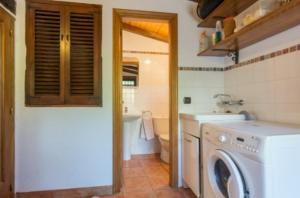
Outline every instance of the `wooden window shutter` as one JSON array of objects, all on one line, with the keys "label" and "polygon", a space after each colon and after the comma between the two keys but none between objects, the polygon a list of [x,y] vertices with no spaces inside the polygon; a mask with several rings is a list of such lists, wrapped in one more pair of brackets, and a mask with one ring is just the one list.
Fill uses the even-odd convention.
[{"label": "wooden window shutter", "polygon": [[85,104],[86,105],[101,105],[101,99],[100,97],[101,93],[100,79],[101,63],[101,34],[100,36],[101,28],[100,21],[101,23],[101,9],[95,8],[69,7],[67,14],[67,18],[69,18],[67,26],[67,34],[69,38],[68,46],[67,48],[69,52],[67,62],[66,73],[68,73],[66,80],[67,81],[66,92],[66,100],[68,104],[77,105]]},{"label": "wooden window shutter", "polygon": [[26,104],[30,106],[93,106],[102,106],[101,64],[102,62],[101,55],[101,23],[102,7],[97,5],[82,4],[53,1],[27,0],[27,22],[26,26],[27,60],[26,83]]},{"label": "wooden window shutter", "polygon": [[27,49],[26,94],[26,103],[29,105],[59,105],[64,103],[64,87],[63,69],[64,51],[61,46],[61,35],[63,35],[63,10],[60,6],[32,4],[28,9],[27,16],[27,43]]}]

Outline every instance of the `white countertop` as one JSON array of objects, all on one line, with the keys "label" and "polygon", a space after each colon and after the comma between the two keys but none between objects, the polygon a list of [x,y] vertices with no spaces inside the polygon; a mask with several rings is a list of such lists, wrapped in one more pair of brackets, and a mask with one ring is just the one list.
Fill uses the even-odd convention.
[{"label": "white countertop", "polygon": [[234,122],[222,123],[224,122],[216,123],[211,123],[207,125],[212,126],[214,126],[220,128],[222,128],[233,129],[233,130],[248,134],[262,136],[266,137],[271,136],[293,135],[300,135],[300,125],[286,124],[272,122],[254,121],[241,121],[239,122]]},{"label": "white countertop", "polygon": [[238,120],[245,120],[245,116],[241,114],[222,113],[202,113],[196,114],[180,113],[180,119],[195,120],[197,120],[202,122],[211,121],[220,121],[227,120],[225,121]]}]

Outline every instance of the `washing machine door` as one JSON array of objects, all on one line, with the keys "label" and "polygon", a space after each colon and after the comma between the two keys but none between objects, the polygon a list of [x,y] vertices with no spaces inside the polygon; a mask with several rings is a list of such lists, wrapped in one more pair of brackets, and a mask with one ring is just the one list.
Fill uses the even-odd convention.
[{"label": "washing machine door", "polygon": [[246,192],[245,183],[240,171],[235,163],[229,155],[225,152],[221,150],[216,150],[210,154],[208,162],[208,174],[210,185],[215,194],[217,198],[246,198]]}]

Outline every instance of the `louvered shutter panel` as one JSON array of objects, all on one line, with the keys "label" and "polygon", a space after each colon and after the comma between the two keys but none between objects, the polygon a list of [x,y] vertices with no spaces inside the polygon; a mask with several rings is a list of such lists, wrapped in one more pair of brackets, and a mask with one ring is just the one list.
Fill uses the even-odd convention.
[{"label": "louvered shutter panel", "polygon": [[93,8],[89,9],[79,9],[71,8],[68,13],[69,19],[69,53],[69,60],[67,70],[69,74],[68,83],[66,95],[67,104],[80,105],[101,105],[100,91],[101,93],[100,78],[101,59],[100,54],[101,47],[100,32],[100,16],[101,10]]},{"label": "louvered shutter panel", "polygon": [[101,63],[101,21],[102,7],[97,5],[82,4],[54,1],[45,1],[27,0],[26,27],[27,60],[26,77],[26,104],[30,106],[67,106],[71,105],[86,106],[102,106]]},{"label": "louvered shutter panel", "polygon": [[62,62],[64,53],[61,49],[62,15],[62,9],[58,6],[34,4],[30,9],[27,17],[29,17],[27,21],[31,31],[27,31],[27,41],[28,59],[26,91],[27,91],[26,103],[30,105],[60,105],[64,103],[63,88],[63,77],[62,75],[63,71]]}]

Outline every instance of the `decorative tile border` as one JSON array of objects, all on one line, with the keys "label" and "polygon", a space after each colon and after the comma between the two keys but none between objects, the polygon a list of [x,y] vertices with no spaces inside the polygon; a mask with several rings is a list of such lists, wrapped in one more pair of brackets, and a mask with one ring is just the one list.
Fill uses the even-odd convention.
[{"label": "decorative tile border", "polygon": [[273,52],[257,57],[241,62],[238,64],[228,66],[224,68],[224,71],[227,71],[241,67],[256,63],[273,58],[284,55],[295,52],[296,51],[300,51],[300,44],[299,44]]},{"label": "decorative tile border", "polygon": [[167,52],[160,52],[146,51],[139,51],[127,50],[123,50],[123,53],[127,53],[138,54],[144,54],[159,55],[169,55],[169,53]]},{"label": "decorative tile border", "polygon": [[[291,53],[298,51],[300,51],[300,44],[298,44],[290,47],[286,48],[276,51],[260,56],[247,60],[243,61],[238,64],[230,65],[223,68],[224,67],[187,67],[183,66],[178,68],[179,71],[199,71],[218,72],[223,72],[231,70],[245,66],[256,63],[273,58]],[[123,53],[145,54],[160,55],[168,55],[170,54],[166,52],[162,52],[142,51],[136,51],[124,50]]]},{"label": "decorative tile border", "polygon": [[179,70],[182,71],[204,71],[219,72],[223,72],[224,70],[224,68],[220,67],[179,67]]},{"label": "decorative tile border", "polygon": [[280,56],[284,55],[298,51],[300,51],[300,44],[299,44],[286,48],[276,51],[260,56],[247,60],[243,61],[238,64],[230,65],[223,68],[221,67],[179,67],[179,70],[182,71],[205,71],[220,72],[224,72],[238,68],[252,64],[260,62],[266,60],[274,58]]}]

